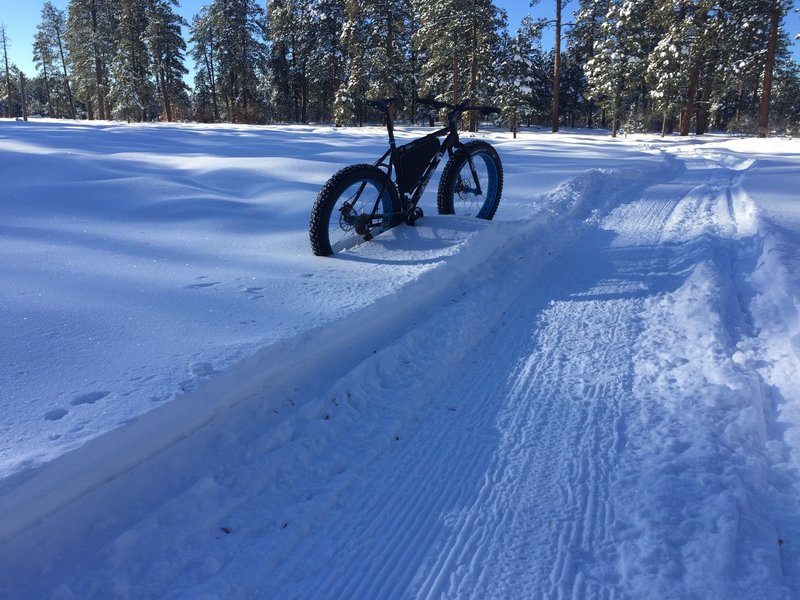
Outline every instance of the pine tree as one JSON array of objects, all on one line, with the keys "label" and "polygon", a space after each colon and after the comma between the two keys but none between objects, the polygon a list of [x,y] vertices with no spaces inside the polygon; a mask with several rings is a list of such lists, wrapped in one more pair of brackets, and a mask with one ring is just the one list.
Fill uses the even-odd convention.
[{"label": "pine tree", "polygon": [[337,94],[336,107],[336,123],[343,124],[357,117],[360,123],[363,119],[362,100],[366,97],[402,97],[404,91],[410,92],[413,100],[416,94],[407,83],[406,78],[411,72],[410,64],[411,54],[409,29],[414,21],[411,4],[406,0],[348,0],[345,5],[345,21],[342,32],[341,42],[345,60],[346,79]]},{"label": "pine tree", "polygon": [[80,96],[84,99],[90,119],[94,118],[93,108],[97,106],[97,112],[100,119],[111,119],[111,112],[108,100],[108,93],[110,85],[110,63],[114,54],[118,38],[118,23],[116,5],[108,0],[70,0],[68,11],[67,30],[65,37],[70,57],[73,75],[80,90]]},{"label": "pine tree", "polygon": [[[607,10],[607,3],[590,0],[580,0],[578,9],[575,14],[575,22],[571,30],[570,43],[570,51],[576,65],[584,65],[595,56],[594,45],[599,36]],[[586,125],[590,128],[595,126],[594,117],[597,100],[590,92],[587,99],[587,118]],[[584,81],[584,86],[588,88],[588,82]],[[601,125],[605,126],[604,118]]]},{"label": "pine tree", "polygon": [[562,63],[560,73],[561,78],[559,100],[559,110],[562,120],[566,120],[569,127],[576,127],[578,119],[587,117],[592,109],[587,97],[587,82],[582,61],[577,58],[572,48],[568,46],[561,56]]},{"label": "pine tree", "polygon": [[35,66],[42,72],[40,81],[44,89],[44,100],[43,104],[47,111],[47,115],[51,118],[56,117],[56,112],[51,102],[51,95],[50,90],[53,80],[55,57],[52,52],[52,49],[46,37],[42,31],[37,31],[34,42],[33,49],[33,57]]},{"label": "pine tree", "polygon": [[306,123],[309,118],[309,107],[317,93],[313,86],[318,85],[325,87],[330,104],[335,84],[332,79],[342,59],[338,56],[338,34],[343,18],[343,9],[341,0],[276,0],[270,3],[268,35],[271,43],[269,55],[269,78],[270,100],[280,119]]},{"label": "pine tree", "polygon": [[616,136],[622,116],[622,103],[643,80],[646,54],[644,42],[644,27],[646,11],[648,7],[645,2],[630,0],[610,0],[604,20],[599,29],[599,36],[593,47],[594,55],[586,62],[585,71],[593,96],[612,111],[612,136]]},{"label": "pine tree", "polygon": [[[719,61],[715,69],[708,69],[715,73],[714,89],[710,99],[715,108],[714,120],[718,125],[727,123],[730,128],[756,133],[759,104],[764,90],[763,86],[769,42],[771,0],[728,0],[721,8],[715,21],[720,23],[713,35],[717,50],[726,59]],[[786,49],[789,43],[788,36],[779,30],[775,48],[777,70],[788,60]]]},{"label": "pine tree", "polygon": [[41,22],[38,28],[45,40],[49,40],[52,49],[52,53],[56,56],[63,74],[63,83],[68,101],[69,116],[73,119],[76,117],[75,104],[69,79],[67,53],[65,46],[65,40],[66,20],[64,12],[58,9],[50,2],[46,2],[42,8],[41,17]]},{"label": "pine tree", "polygon": [[0,41],[2,44],[4,70],[5,90],[4,96],[5,112],[6,118],[11,118],[11,113],[12,90],[11,79],[11,69],[9,65],[8,54],[8,40],[5,25],[0,23]]},{"label": "pine tree", "polygon": [[228,118],[233,122],[249,122],[256,119],[260,112],[261,99],[258,94],[259,76],[266,68],[267,57],[265,11],[253,0],[215,0],[210,6],[206,16],[216,61],[216,76],[215,87],[224,99]]},{"label": "pine tree", "polygon": [[779,27],[783,17],[785,9],[781,0],[771,0],[769,8],[769,31],[764,70],[761,99],[759,109],[758,132],[758,136],[762,138],[767,137],[769,120],[770,104],[773,77],[775,65],[775,59],[778,47]]},{"label": "pine tree", "polygon": [[144,34],[144,40],[150,56],[150,67],[156,79],[158,91],[164,111],[164,116],[169,123],[173,120],[173,108],[176,103],[188,104],[188,89],[182,77],[189,72],[184,65],[184,54],[187,46],[181,34],[181,25],[188,25],[183,18],[177,15],[173,9],[177,4],[177,0],[149,0],[147,7],[147,24]]},{"label": "pine tree", "polygon": [[53,118],[60,115],[57,111],[57,105],[56,95],[52,89],[53,81],[51,80],[45,84],[44,75],[40,74],[26,80],[26,98],[29,115],[37,115],[43,117],[49,117]]},{"label": "pine tree", "polygon": [[268,77],[269,97],[276,119],[283,121],[291,121],[294,114],[294,94],[292,90],[292,78],[290,64],[292,40],[291,34],[296,24],[294,17],[294,5],[293,0],[273,0],[267,3],[267,15],[268,19],[267,36],[270,42],[268,62]]},{"label": "pine tree", "polygon": [[555,0],[555,28],[554,51],[553,66],[552,89],[552,101],[551,120],[552,132],[557,132],[559,128],[559,108],[560,84],[561,50],[562,20],[562,12],[563,0]]},{"label": "pine tree", "polygon": [[[505,27],[505,14],[498,10],[490,0],[442,0],[438,2],[415,0],[414,5],[419,18],[420,26],[415,35],[414,43],[418,51],[424,58],[420,82],[423,94],[431,94],[455,103],[468,98],[473,103],[484,101],[490,96],[494,85],[494,71],[500,55],[501,32]],[[477,115],[470,115],[470,129],[474,130],[477,125]]]},{"label": "pine tree", "polygon": [[770,117],[774,129],[781,130],[787,135],[800,136],[800,66],[793,60],[789,59],[778,62],[775,75],[773,79],[772,98]]},{"label": "pine tree", "polygon": [[217,40],[214,27],[207,8],[203,7],[200,12],[193,18],[190,41],[192,45],[190,53],[195,62],[194,95],[194,111],[202,120],[220,122],[220,115],[217,86]]},{"label": "pine tree", "polygon": [[677,24],[673,31],[680,32],[680,42],[685,59],[686,90],[683,96],[683,104],[680,114],[680,135],[685,136],[689,134],[692,119],[699,104],[698,93],[702,85],[701,77],[704,67],[708,67],[708,37],[710,13],[713,5],[713,0],[680,0],[676,6]]},{"label": "pine tree", "polygon": [[340,36],[345,18],[344,0],[315,0],[312,6],[313,44],[307,72],[309,87],[309,119],[317,121],[330,121],[333,117],[333,106],[336,93],[343,79],[345,58],[340,43]]},{"label": "pine tree", "polygon": [[360,0],[347,0],[345,6],[345,18],[341,35],[341,45],[345,59],[345,80],[337,91],[334,103],[334,121],[337,126],[343,126],[358,121],[359,126],[363,124],[363,103],[368,91],[368,85],[366,64],[367,44],[367,28],[363,18]]},{"label": "pine tree", "polygon": [[501,118],[504,124],[508,125],[515,137],[519,126],[524,122],[542,114],[548,97],[541,86],[546,80],[544,73],[545,63],[540,43],[543,24],[527,16],[522,22],[515,37],[506,39],[503,62],[499,65],[500,81],[495,100],[501,110]]},{"label": "pine tree", "polygon": [[119,5],[119,38],[117,48],[111,62],[111,72],[112,82],[110,92],[113,117],[130,121],[148,121],[151,102],[154,97],[153,85],[148,76],[149,59],[144,40],[147,23],[145,0],[120,0]]},{"label": "pine tree", "polygon": [[649,93],[655,108],[662,116],[661,136],[665,136],[674,117],[684,106],[688,82],[688,74],[690,67],[688,41],[685,35],[684,20],[680,10],[675,10],[675,6],[671,1],[660,2],[649,20],[660,37],[655,47],[648,57],[646,75],[650,88]]}]

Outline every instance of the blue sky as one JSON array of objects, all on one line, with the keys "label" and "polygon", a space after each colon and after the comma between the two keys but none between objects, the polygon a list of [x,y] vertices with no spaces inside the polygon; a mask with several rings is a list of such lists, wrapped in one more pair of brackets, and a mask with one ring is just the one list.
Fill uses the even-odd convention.
[{"label": "blue sky", "polygon": [[[44,1],[29,1],[8,0],[0,13],[0,23],[5,25],[10,44],[8,50],[10,60],[30,76],[36,72],[32,62],[32,44]],[[509,18],[509,27],[513,32],[526,14],[532,14],[537,17],[554,18],[554,2],[550,0],[541,0],[533,9],[529,5],[529,0],[494,0],[497,6],[507,11]],[[189,22],[202,6],[208,4],[210,0],[180,0],[180,11]],[[793,37],[800,30],[800,15],[793,11],[786,23]],[[571,20],[577,1],[567,2],[565,20]],[[552,47],[553,41],[552,28],[545,33],[543,43],[546,48]],[[56,7],[66,10],[68,0],[51,0]],[[800,61],[800,43],[794,42],[794,58]]]}]

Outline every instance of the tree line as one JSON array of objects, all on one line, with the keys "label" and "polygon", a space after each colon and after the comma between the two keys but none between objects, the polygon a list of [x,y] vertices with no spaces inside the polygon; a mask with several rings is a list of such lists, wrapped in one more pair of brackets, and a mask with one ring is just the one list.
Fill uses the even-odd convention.
[{"label": "tree line", "polygon": [[[419,96],[500,106],[500,122],[514,131],[523,126],[607,127],[611,130],[703,133],[710,129],[765,133],[768,129],[791,133],[800,130],[800,69],[789,53],[790,38],[783,25],[792,0],[555,0],[555,22],[526,18],[509,32],[506,14],[490,0],[273,0],[213,0],[187,23],[178,13],[178,0],[70,0],[65,12],[45,2],[32,48],[36,73],[28,79],[8,62],[6,30],[0,27],[4,66],[2,109],[9,118],[22,112],[58,118],[228,122],[239,123],[332,122],[338,125],[359,125],[377,118],[365,102],[367,98],[397,96],[406,100],[397,117],[415,123],[432,118],[413,101]],[[555,48],[546,51],[542,45],[542,31],[555,26]],[[194,80],[188,85],[189,64]]]}]

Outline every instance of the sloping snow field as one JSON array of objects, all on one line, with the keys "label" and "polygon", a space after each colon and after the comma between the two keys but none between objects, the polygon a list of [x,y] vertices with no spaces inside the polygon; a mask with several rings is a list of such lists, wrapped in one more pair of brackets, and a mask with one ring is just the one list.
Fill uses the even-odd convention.
[{"label": "sloping snow field", "polygon": [[338,167],[376,159],[385,144],[381,129],[122,124],[0,121],[0,319],[0,598],[368,598],[795,598],[800,589],[800,141],[720,137],[611,139],[601,132],[485,134],[501,154],[507,179],[494,222],[435,215],[435,179],[422,204],[427,216],[414,228],[402,226],[334,259],[312,257],[307,240],[308,213],[319,188]]}]

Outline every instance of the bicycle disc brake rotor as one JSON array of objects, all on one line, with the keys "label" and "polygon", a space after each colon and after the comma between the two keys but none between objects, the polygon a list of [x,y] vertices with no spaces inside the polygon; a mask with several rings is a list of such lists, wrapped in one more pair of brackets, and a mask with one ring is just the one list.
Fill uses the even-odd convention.
[{"label": "bicycle disc brake rotor", "polygon": [[471,187],[467,184],[467,180],[459,176],[456,186],[456,192],[461,199],[466,199],[476,195],[477,190],[475,187]]},{"label": "bicycle disc brake rotor", "polygon": [[340,210],[339,225],[342,230],[346,232],[351,231],[355,226],[357,229],[357,222],[362,215],[359,215],[356,209],[351,205],[346,203]]}]

